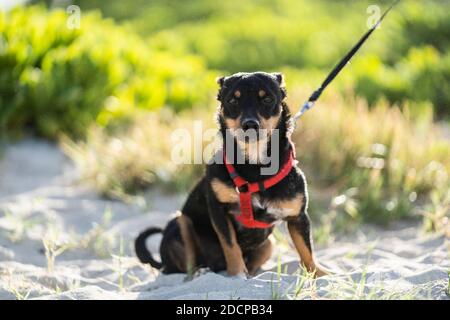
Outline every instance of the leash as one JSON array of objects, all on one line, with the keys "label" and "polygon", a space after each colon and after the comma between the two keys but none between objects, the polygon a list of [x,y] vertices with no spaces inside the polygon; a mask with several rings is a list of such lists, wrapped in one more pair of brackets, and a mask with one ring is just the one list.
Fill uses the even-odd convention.
[{"label": "leash", "polygon": [[360,39],[356,44],[343,58],[333,69],[326,78],[317,90],[313,92],[309,98],[303,105],[300,109],[293,117],[293,121],[294,129],[298,119],[307,111],[311,109],[320,96],[327,86],[328,86],[351,59],[373,32],[380,24],[384,18],[389,12],[400,0],[396,0],[383,14],[378,20]]}]

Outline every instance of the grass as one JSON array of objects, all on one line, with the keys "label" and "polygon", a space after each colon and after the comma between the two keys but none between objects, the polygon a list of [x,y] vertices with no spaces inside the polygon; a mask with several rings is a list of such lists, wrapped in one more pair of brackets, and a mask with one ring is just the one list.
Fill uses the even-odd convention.
[{"label": "grass", "polygon": [[4,218],[5,222],[9,227],[7,230],[7,236],[10,241],[14,243],[20,242],[25,238],[27,233],[33,229],[36,226],[43,223],[43,219],[40,219],[35,217],[31,217],[25,216],[21,214],[14,213],[7,209],[4,213]]},{"label": "grass", "polygon": [[450,270],[448,273],[448,277],[447,290],[446,294],[449,298],[450,296]]},{"label": "grass", "polygon": [[117,261],[118,267],[117,265],[118,279],[118,287],[120,291],[123,291],[124,289],[124,276],[123,259],[124,255],[123,238],[124,237],[120,236],[119,254],[117,256],[113,255],[113,259],[114,257]]},{"label": "grass", "polygon": [[442,230],[445,232],[446,236],[450,238],[450,225],[449,221],[450,201],[450,188],[447,192],[443,192],[435,191],[431,193],[431,203],[428,204],[422,212],[424,219],[424,227],[425,231]]},{"label": "grass", "polygon": [[[333,221],[342,225],[349,221],[384,223],[401,218],[418,216],[418,211],[414,209],[432,202],[432,194],[436,204],[441,203],[445,208],[439,211],[440,216],[449,216],[449,210],[445,203],[446,193],[450,184],[450,141],[445,139],[439,128],[433,121],[430,106],[416,104],[400,109],[382,102],[370,109],[362,99],[344,98],[338,95],[329,94],[316,109],[305,116],[294,136],[300,160],[311,174],[309,180],[318,186],[334,189],[335,196],[330,205],[330,212],[336,211]],[[444,223],[431,225],[433,231],[442,230]],[[342,223],[338,222],[342,216],[346,217]]]},{"label": "grass", "polygon": [[0,275],[3,279],[7,279],[5,288],[15,296],[16,300],[27,300],[29,297],[32,291],[27,285],[26,281],[22,275],[14,274],[14,270],[8,268],[1,271]]},{"label": "grass", "polygon": [[27,290],[29,291],[23,293],[15,288],[10,288],[11,292],[15,295],[17,301],[18,300],[27,300],[31,292],[31,290]]},{"label": "grass", "polygon": [[90,251],[100,258],[109,258],[113,249],[116,245],[115,234],[107,232],[113,213],[110,208],[106,208],[100,223],[94,223],[91,229],[82,235],[69,233],[66,239],[62,241],[62,230],[52,221],[43,217],[37,216],[28,216],[34,209],[34,205],[29,212],[23,213],[9,210],[5,210],[2,218],[6,236],[12,243],[18,243],[27,238],[27,234],[31,232],[40,225],[45,225],[45,234],[42,239],[47,265],[47,269],[49,273],[53,273],[55,265],[56,258],[68,250],[74,250],[81,249]]},{"label": "grass", "polygon": [[[57,257],[69,250],[73,250],[82,249],[91,251],[97,256],[101,258],[106,258],[111,256],[111,252],[115,245],[115,239],[114,234],[107,234],[107,228],[112,217],[112,212],[108,207],[105,212],[101,223],[95,225],[84,235],[69,234],[68,239],[62,239],[62,230],[51,221],[47,221],[45,234],[42,239],[48,272],[50,275],[54,272]],[[6,211],[4,219],[10,227],[7,234],[8,238],[11,242],[19,242],[25,239],[28,231],[39,224],[45,224],[42,219],[24,216],[10,211]],[[121,243],[121,249],[123,252],[123,244]]]},{"label": "grass", "polygon": [[184,128],[193,134],[193,121],[201,119],[205,128],[214,128],[212,112],[206,118],[204,113],[199,112],[176,117],[171,111],[165,110],[167,112],[144,114],[136,118],[134,123],[128,127],[112,134],[97,127],[92,127],[85,142],[76,143],[66,138],[63,139],[63,148],[80,168],[84,178],[97,188],[101,193],[107,196],[124,200],[133,200],[132,195],[152,185],[164,186],[169,189],[176,190],[186,190],[192,185],[192,180],[199,176],[204,168],[200,165],[175,165],[171,160],[172,145],[169,138],[175,129]]},{"label": "grass", "polygon": [[[406,300],[431,299],[431,286],[427,287],[421,287],[417,286],[405,289],[397,286],[387,287],[382,280],[375,283],[369,281],[368,275],[368,262],[361,267],[360,276],[353,279],[350,273],[339,276],[320,278],[314,278],[314,274],[303,268],[299,268],[296,272],[291,275],[282,272],[280,267],[277,268],[277,272],[272,276],[278,280],[272,280],[272,298],[277,299],[300,300],[326,300],[330,299],[337,300]],[[282,292],[280,292],[282,276],[295,276],[296,280],[292,283]]]},{"label": "grass", "polygon": [[281,275],[282,271],[281,266],[281,257],[282,256],[278,255],[277,260],[277,269],[276,276],[277,274],[277,278],[274,282],[273,276],[272,275],[271,284],[271,292],[272,300],[276,300],[280,299],[280,295],[279,290],[280,292],[281,279]]},{"label": "grass", "polygon": [[108,232],[108,228],[110,224],[113,214],[112,210],[110,208],[106,208],[100,223],[94,223],[93,227],[84,235],[79,239],[77,241],[79,249],[80,248],[86,249],[94,253],[97,257],[104,258],[109,258],[111,255],[111,253],[116,244],[116,239],[115,234]]},{"label": "grass", "polygon": [[310,272],[306,271],[306,269],[299,269],[300,274],[297,278],[297,280],[295,284],[295,289],[293,293],[294,300],[295,299],[296,299],[303,294],[303,291],[307,283],[313,281],[314,277],[314,274]]},{"label": "grass", "polygon": [[[375,208],[388,215],[401,217],[408,208],[408,202],[414,202],[432,190],[442,190],[449,185],[450,159],[450,142],[446,140],[432,120],[431,109],[421,105],[412,105],[401,110],[397,107],[381,102],[373,108],[369,108],[363,99],[344,99],[340,96],[328,95],[328,99],[321,102],[319,107],[305,116],[300,123],[300,129],[295,132],[294,141],[296,141],[300,159],[313,170],[313,175],[320,182],[328,184],[336,184],[339,189],[344,191],[356,186],[355,198],[366,200],[362,204],[365,209]],[[372,210],[366,214],[376,213],[373,219],[381,216]]]},{"label": "grass", "polygon": [[[369,265],[371,265],[371,254],[377,243],[376,241],[368,244],[366,252],[367,255],[366,262],[361,265],[358,270],[348,270],[344,272],[340,272],[333,276],[329,276],[318,279],[314,278],[314,275],[303,268],[299,268],[293,275],[297,277],[296,281],[280,296],[285,299],[317,299],[360,300],[404,300],[433,299],[431,293],[433,284],[428,284],[424,286],[415,286],[408,288],[402,287],[401,278],[397,280],[399,282],[388,285],[383,279],[383,274],[381,273],[378,278],[372,279],[373,275],[369,277]],[[355,272],[359,275],[354,277]],[[278,275],[278,279],[282,276]]]},{"label": "grass", "polygon": [[49,274],[53,273],[55,269],[56,258],[67,250],[75,248],[75,244],[67,241],[61,241],[60,236],[60,230],[56,229],[55,226],[49,226],[45,236],[43,237],[42,242],[44,247],[46,260],[47,264],[47,270]]}]

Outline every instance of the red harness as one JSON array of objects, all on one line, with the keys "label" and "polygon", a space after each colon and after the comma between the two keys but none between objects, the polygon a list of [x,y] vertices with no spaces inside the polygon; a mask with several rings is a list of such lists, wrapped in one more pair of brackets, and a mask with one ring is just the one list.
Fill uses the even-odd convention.
[{"label": "red harness", "polygon": [[228,172],[234,183],[239,194],[241,214],[235,217],[245,228],[257,228],[262,229],[271,227],[272,224],[254,220],[251,197],[253,193],[266,190],[279,182],[290,173],[294,159],[293,148],[291,146],[289,153],[288,159],[277,174],[265,180],[257,182],[250,183],[238,175],[233,165],[229,163],[224,150],[224,161]]}]

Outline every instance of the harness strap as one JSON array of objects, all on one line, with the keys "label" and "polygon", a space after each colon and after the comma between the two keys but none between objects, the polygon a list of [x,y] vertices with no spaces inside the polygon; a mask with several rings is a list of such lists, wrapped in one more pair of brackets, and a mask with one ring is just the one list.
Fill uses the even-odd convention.
[{"label": "harness strap", "polygon": [[251,183],[239,176],[233,166],[228,160],[226,156],[225,150],[223,150],[225,164],[228,172],[239,193],[241,214],[235,217],[243,225],[248,228],[268,228],[272,226],[272,224],[255,220],[253,215],[252,200],[252,194],[260,191],[264,191],[275,185],[288,175],[292,168],[294,159],[293,152],[293,147],[291,147],[289,153],[287,161],[285,162],[283,166],[277,174],[265,180]]}]

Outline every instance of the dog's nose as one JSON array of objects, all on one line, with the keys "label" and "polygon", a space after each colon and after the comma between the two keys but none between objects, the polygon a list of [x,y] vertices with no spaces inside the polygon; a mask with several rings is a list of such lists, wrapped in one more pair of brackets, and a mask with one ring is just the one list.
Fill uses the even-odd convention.
[{"label": "dog's nose", "polygon": [[242,127],[244,130],[255,129],[253,130],[258,130],[260,126],[258,121],[256,120],[245,120],[242,125]]}]

